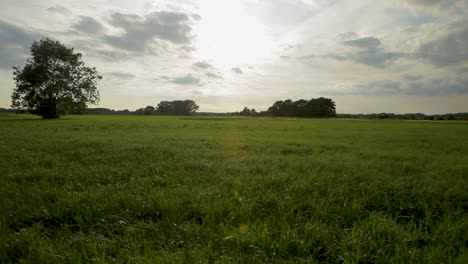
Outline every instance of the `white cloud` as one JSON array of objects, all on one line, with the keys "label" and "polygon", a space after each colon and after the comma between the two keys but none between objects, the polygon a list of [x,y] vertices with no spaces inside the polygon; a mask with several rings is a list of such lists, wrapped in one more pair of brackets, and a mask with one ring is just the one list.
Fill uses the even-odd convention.
[{"label": "white cloud", "polygon": [[133,51],[142,52],[153,42],[157,41],[156,39],[170,42],[174,44],[189,44],[191,40],[191,29],[189,17],[186,14],[173,12],[162,11],[160,12],[154,12],[143,17],[135,14],[130,14],[116,13],[112,14],[110,24],[115,27],[123,29],[125,33],[122,35],[105,36],[106,42],[113,46],[124,49]]},{"label": "white cloud", "polygon": [[124,72],[116,71],[117,72],[113,72],[109,73],[110,76],[122,79],[134,79],[136,76],[133,74],[128,72]]},{"label": "white cloud", "polygon": [[65,15],[70,14],[70,10],[69,10],[66,8],[62,6],[55,6],[47,8],[47,10],[53,13],[55,13]]},{"label": "white cloud", "polygon": [[[246,0],[233,1],[189,0],[174,0],[151,2],[145,0],[123,1],[92,0],[83,2],[43,0],[32,5],[23,1],[4,0],[0,12],[0,84],[0,107],[8,107],[12,85],[11,66],[24,64],[32,41],[44,36],[56,39],[82,53],[87,66],[96,66],[105,78],[100,84],[102,107],[134,109],[151,104],[155,97],[168,100],[193,97],[204,111],[235,111],[246,105],[259,110],[265,109],[276,100],[289,98],[296,99],[329,95],[337,99],[338,109],[349,111],[373,111],[372,104],[377,101],[387,111],[407,110],[412,111],[428,111],[435,107],[433,99],[421,98],[438,98],[442,105],[437,106],[440,111],[460,110],[460,98],[466,98],[466,70],[468,66],[468,23],[466,19],[468,4],[467,0],[400,0],[384,1],[362,0],[351,1],[331,0],[288,0],[280,1]],[[399,99],[389,104],[383,99],[389,96]]]},{"label": "white cloud", "polygon": [[74,29],[81,32],[88,34],[94,35],[98,35],[103,33],[103,28],[102,24],[95,19],[91,17],[87,16],[81,16],[79,22],[73,26]]},{"label": "white cloud", "polygon": [[194,67],[198,68],[207,69],[212,68],[213,66],[207,62],[203,61],[198,61],[200,62],[195,62],[194,65]]},{"label": "white cloud", "polygon": [[240,68],[236,67],[231,69],[234,71],[232,72],[235,72],[237,74],[243,74],[243,72]]},{"label": "white cloud", "polygon": [[36,40],[41,37],[41,35],[31,31],[22,28],[13,24],[0,20],[0,68],[4,68],[9,69],[14,66],[18,66],[25,61],[29,48],[34,40]]},{"label": "white cloud", "polygon": [[327,90],[323,93],[330,95],[348,95],[381,96],[396,95],[419,96],[428,96],[432,97],[435,96],[468,95],[468,79],[457,78],[453,79],[445,78],[438,78],[426,80],[422,80],[418,79],[408,80],[405,82],[389,80],[384,80],[368,82],[363,84],[358,84],[348,87],[344,87],[339,90]]},{"label": "white cloud", "polygon": [[437,39],[432,40],[422,44],[419,51],[419,56],[423,59],[428,61],[438,66],[442,66],[455,65],[459,64],[468,63],[468,20],[466,26],[466,27],[459,30],[453,31],[448,33]]},{"label": "white cloud", "polygon": [[171,80],[172,83],[183,85],[200,85],[201,83],[201,79],[193,76],[190,74],[187,75],[183,77],[176,77]]},{"label": "white cloud", "polygon": [[380,45],[381,47],[381,42],[378,38],[372,37],[367,37],[363,38],[360,38],[344,41],[343,44],[346,45],[361,48],[366,48],[370,49],[379,47]]}]

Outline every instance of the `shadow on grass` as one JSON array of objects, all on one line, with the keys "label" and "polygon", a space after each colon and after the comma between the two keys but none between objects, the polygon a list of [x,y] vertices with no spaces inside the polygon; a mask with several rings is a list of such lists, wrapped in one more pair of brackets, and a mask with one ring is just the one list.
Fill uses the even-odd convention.
[{"label": "shadow on grass", "polygon": [[28,121],[47,121],[58,120],[62,121],[67,120],[72,120],[68,118],[64,118],[46,119],[42,119],[41,117],[37,116],[38,117],[32,116],[27,116],[23,117],[17,116],[8,116],[0,115],[0,122],[9,122]]},{"label": "shadow on grass", "polygon": [[40,121],[44,119],[39,118],[0,118],[0,122],[9,122],[26,121]]}]

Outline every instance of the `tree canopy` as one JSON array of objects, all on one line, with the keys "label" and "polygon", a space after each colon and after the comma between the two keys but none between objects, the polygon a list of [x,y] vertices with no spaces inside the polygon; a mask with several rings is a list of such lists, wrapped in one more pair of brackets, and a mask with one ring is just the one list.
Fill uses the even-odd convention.
[{"label": "tree canopy", "polygon": [[85,67],[81,53],[74,53],[74,48],[69,48],[57,41],[52,40],[47,37],[38,41],[33,42],[31,48],[31,56],[24,67],[13,67],[14,71],[14,78],[16,86],[12,95],[12,107],[19,109],[25,109],[34,114],[40,115],[45,119],[58,117],[72,112],[76,113],[84,110],[89,103],[96,104],[99,100],[99,93],[97,87],[97,81],[103,78],[97,74],[96,68]]},{"label": "tree canopy", "polygon": [[199,108],[199,106],[192,100],[176,100],[174,101],[161,101],[158,105],[156,111],[158,114],[171,115],[190,115],[196,112]]},{"label": "tree canopy", "polygon": [[333,117],[336,115],[336,111],[335,102],[328,98],[321,97],[316,99],[306,100],[302,99],[297,101],[293,101],[289,99],[282,101],[277,101],[267,110],[272,116],[285,117]]}]

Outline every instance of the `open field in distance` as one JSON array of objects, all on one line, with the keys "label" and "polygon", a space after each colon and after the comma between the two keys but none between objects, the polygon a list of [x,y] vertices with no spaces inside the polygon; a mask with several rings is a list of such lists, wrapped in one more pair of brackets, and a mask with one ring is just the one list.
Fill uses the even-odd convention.
[{"label": "open field in distance", "polygon": [[0,115],[0,263],[18,262],[59,263],[91,262],[98,263],[118,262],[133,263],[342,263],[468,263],[468,123],[445,123],[247,118],[132,116],[67,116],[57,120],[41,120],[32,116]]}]

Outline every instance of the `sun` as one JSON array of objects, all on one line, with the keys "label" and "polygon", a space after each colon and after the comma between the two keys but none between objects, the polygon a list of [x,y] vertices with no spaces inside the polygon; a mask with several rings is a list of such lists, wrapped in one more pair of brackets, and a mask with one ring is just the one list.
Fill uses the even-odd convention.
[{"label": "sun", "polygon": [[194,26],[194,32],[196,36],[195,45],[196,48],[195,59],[207,61],[219,69],[229,69],[243,64],[250,65],[258,64],[263,59],[271,56],[274,43],[266,27],[257,21],[255,17],[248,15],[245,8],[240,1],[203,1],[199,11],[202,18],[198,24]]}]

